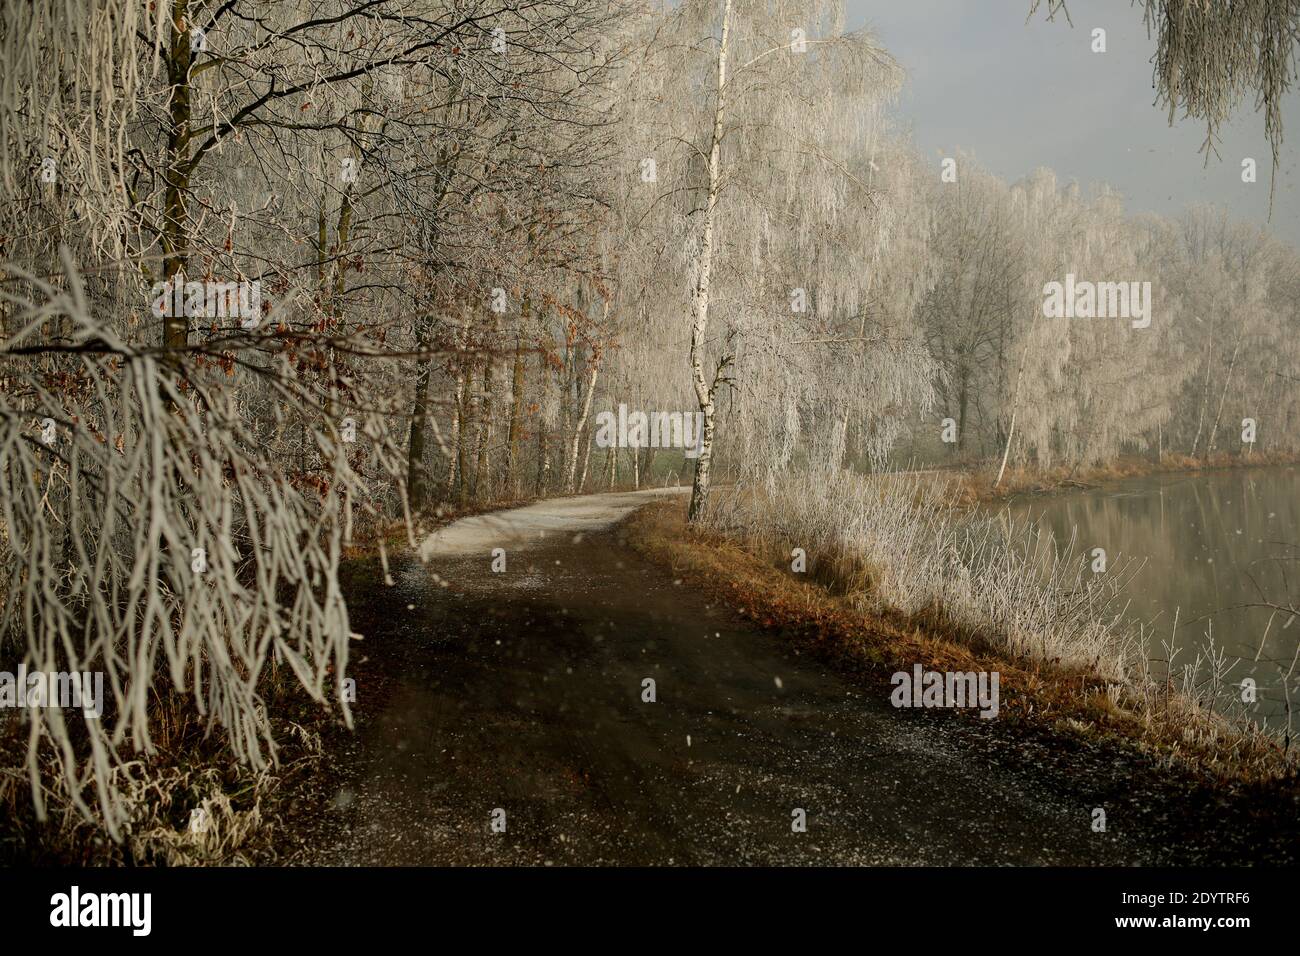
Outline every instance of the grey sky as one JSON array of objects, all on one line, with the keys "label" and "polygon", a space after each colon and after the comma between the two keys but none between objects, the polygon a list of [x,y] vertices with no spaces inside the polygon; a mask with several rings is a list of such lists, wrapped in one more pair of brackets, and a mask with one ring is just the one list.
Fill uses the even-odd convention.
[{"label": "grey sky", "polygon": [[[1262,223],[1266,221],[1271,160],[1262,114],[1255,111],[1253,97],[1246,100],[1221,132],[1218,160],[1212,156],[1207,168],[1199,151],[1206,130],[1198,121],[1180,120],[1170,129],[1165,112],[1155,106],[1151,62],[1156,40],[1147,36],[1141,12],[1126,0],[1075,0],[1069,5],[1074,27],[1060,17],[1049,23],[1041,11],[1026,24],[1030,0],[846,0],[851,27],[869,26],[906,70],[908,78],[898,105],[899,121],[911,129],[920,149],[937,159],[964,149],[994,173],[1013,181],[1040,165],[1054,169],[1063,180],[1076,179],[1084,186],[1105,181],[1123,193],[1128,209],[1173,215],[1198,202],[1213,202],[1229,209],[1234,218]],[[1300,167],[1300,95],[1292,91],[1282,110],[1287,137],[1280,164],[1271,230],[1300,247]],[[1241,183],[1241,159],[1248,156],[1258,161],[1258,180],[1253,186]],[[1107,30],[1107,53],[1090,51],[1093,27]]]}]

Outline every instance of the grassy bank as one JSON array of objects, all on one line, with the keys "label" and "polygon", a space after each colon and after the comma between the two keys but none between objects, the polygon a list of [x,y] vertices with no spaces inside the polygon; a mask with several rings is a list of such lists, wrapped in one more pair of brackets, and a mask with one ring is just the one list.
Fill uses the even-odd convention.
[{"label": "grassy bank", "polygon": [[1028,494],[1041,494],[1097,487],[1126,479],[1165,474],[1189,474],[1245,468],[1267,467],[1300,463],[1300,455],[1286,452],[1262,452],[1243,455],[1220,453],[1205,458],[1172,453],[1166,454],[1158,461],[1144,457],[1127,457],[1101,466],[1009,467],[996,487],[998,462],[983,462],[940,472],[951,481],[953,492],[959,501],[969,504],[985,501],[998,501]]},{"label": "grassy bank", "polygon": [[[909,574],[930,575],[929,581],[891,581],[887,562],[860,536],[854,549],[781,498],[714,521],[713,529],[688,528],[679,503],[658,503],[640,511],[625,525],[630,545],[675,573],[716,592],[742,615],[805,647],[887,698],[890,674],[918,665],[937,671],[999,671],[1001,679],[999,722],[1064,744],[1098,742],[1139,754],[1155,765],[1180,768],[1213,785],[1260,785],[1295,792],[1298,783],[1295,747],[1220,709],[1217,696],[1169,680],[1157,681],[1134,665],[1122,633],[1104,617],[1103,596],[1082,594],[1062,577],[1045,585],[1062,591],[1049,595],[1014,562],[1001,571],[972,569],[960,559],[940,569],[932,543],[920,539],[935,528],[909,522],[888,503],[873,518],[893,521],[886,538],[877,543]],[[826,521],[857,535],[851,504],[826,511]],[[807,573],[791,571],[791,550],[802,546],[808,551]],[[1036,612],[1017,619],[1015,602],[1038,592]],[[782,514],[782,521],[768,524],[750,520],[760,513]],[[1072,636],[1036,633],[1055,626],[1074,629]],[[1068,643],[1081,635],[1086,641],[1071,648]]]}]

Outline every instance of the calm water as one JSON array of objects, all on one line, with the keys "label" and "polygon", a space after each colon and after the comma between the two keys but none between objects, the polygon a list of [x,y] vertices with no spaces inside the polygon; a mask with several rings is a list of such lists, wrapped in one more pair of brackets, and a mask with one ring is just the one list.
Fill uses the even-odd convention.
[{"label": "calm water", "polygon": [[1174,659],[1175,666],[1192,662],[1212,634],[1215,645],[1240,661],[1230,675],[1234,683],[1249,675],[1259,683],[1259,717],[1272,724],[1284,715],[1283,683],[1288,672],[1293,714],[1300,705],[1300,666],[1294,663],[1300,640],[1300,622],[1288,614],[1243,605],[1265,601],[1290,607],[1300,602],[1300,467],[1276,467],[1184,476],[1156,476],[1128,481],[1099,490],[1026,498],[1006,506],[1014,519],[1032,518],[1051,531],[1064,549],[1075,532],[1074,553],[1091,555],[1093,548],[1104,547],[1111,572],[1124,556],[1146,562],[1126,589],[1129,618],[1154,626],[1156,635],[1149,652],[1153,658],[1163,658],[1162,639],[1181,649]]}]

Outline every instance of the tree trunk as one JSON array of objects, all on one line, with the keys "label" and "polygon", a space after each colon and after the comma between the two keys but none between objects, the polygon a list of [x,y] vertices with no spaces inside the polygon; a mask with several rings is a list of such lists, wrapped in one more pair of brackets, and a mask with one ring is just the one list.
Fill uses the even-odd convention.
[{"label": "tree trunk", "polygon": [[969,396],[969,371],[963,364],[959,371],[960,378],[959,395],[959,414],[957,440],[955,444],[955,449],[959,456],[965,451],[967,417]]},{"label": "tree trunk", "polygon": [[350,239],[350,230],[352,218],[352,206],[349,186],[345,190],[342,197],[336,231],[335,264],[335,284],[332,305],[330,312],[331,318],[337,320],[342,312],[342,301],[345,289],[346,249]]},{"label": "tree trunk", "polygon": [[[189,183],[191,102],[189,77],[192,59],[189,0],[173,0],[171,42],[166,63],[170,88],[169,112],[170,122],[167,133],[166,162],[164,173],[164,211],[161,241],[163,256],[163,281],[169,283],[183,282],[187,269],[189,245],[186,202]],[[170,309],[163,321],[163,345],[168,348],[185,348],[188,343],[188,321],[183,309],[178,316]]]},{"label": "tree trunk", "polygon": [[[519,461],[520,443],[522,436],[522,412],[526,384],[523,345],[523,330],[522,320],[514,354],[511,385],[512,391],[508,438],[508,447],[505,478],[506,493],[514,499],[519,499],[521,492],[519,477]],[[523,310],[526,316],[530,305],[525,298]]]},{"label": "tree trunk", "polygon": [[581,474],[578,484],[578,492],[580,493],[584,490],[588,475],[590,462],[591,450],[593,443],[593,434],[591,430],[588,430]]},{"label": "tree trunk", "polygon": [[[538,425],[538,461],[535,485],[535,495],[539,497],[543,495],[547,487],[550,467],[548,445],[547,425],[543,417],[539,416]],[[546,357],[544,353],[539,353],[539,396],[545,397],[541,395],[546,386]]]},{"label": "tree trunk", "polygon": [[691,373],[698,403],[704,420],[703,438],[696,464],[688,515],[690,522],[697,522],[702,518],[708,495],[715,424],[714,398],[717,381],[716,375],[712,383],[706,381],[703,366],[710,301],[709,295],[714,242],[713,234],[715,213],[721,182],[720,153],[726,97],[726,71],[733,0],[725,0],[717,69],[718,78],[709,159],[709,182],[698,265],[698,280],[694,298],[690,356]]},{"label": "tree trunk", "polygon": [[474,492],[476,499],[482,500],[485,494],[489,501],[493,492],[490,470],[490,446],[493,424],[493,359],[490,354],[484,361],[482,404],[475,469]]},{"label": "tree trunk", "polygon": [[[417,510],[425,506],[428,500],[428,476],[424,461],[425,449],[425,435],[429,410],[428,395],[432,377],[432,359],[421,358],[417,380],[416,391],[409,432],[407,482],[408,500],[412,509]],[[425,346],[422,339],[420,346],[422,352]]]},{"label": "tree trunk", "polygon": [[459,384],[456,454],[458,479],[456,488],[458,505],[462,506],[467,505],[471,488],[470,453],[470,426],[473,419],[472,409],[474,404],[473,391],[473,365],[471,364],[456,377]]},{"label": "tree trunk", "polygon": [[457,481],[460,475],[458,452],[461,446],[461,430],[462,426],[461,411],[463,406],[464,372],[458,368],[454,379],[453,394],[453,408],[450,432],[451,443],[448,456],[448,470],[445,491],[445,496],[449,501],[453,498]]},{"label": "tree trunk", "polygon": [[1205,375],[1203,381],[1202,394],[1199,409],[1197,427],[1191,451],[1191,456],[1195,457],[1198,451],[1204,423],[1205,412],[1208,402],[1209,386],[1211,373],[1214,335],[1217,319],[1217,315],[1211,319],[1211,325],[1208,336]]},{"label": "tree trunk", "polygon": [[1208,437],[1205,456],[1207,460],[1214,451],[1224,405],[1239,353],[1241,343],[1245,329],[1245,321],[1243,320],[1235,343],[1234,348],[1226,374],[1214,422]]},{"label": "tree trunk", "polygon": [[1014,438],[1019,399],[1023,375],[1032,338],[1032,333],[1036,325],[1037,318],[1040,310],[1036,310],[1026,335],[1025,345],[1022,351],[1016,375],[1013,396],[1012,408],[1003,455],[998,473],[993,486],[995,490],[1002,481],[1008,461],[1012,443]]},{"label": "tree trunk", "polygon": [[591,364],[580,414],[573,428],[567,462],[565,487],[570,494],[575,492],[575,480],[581,436],[588,419],[599,371],[599,355],[593,351],[591,358]]},{"label": "tree trunk", "polygon": [[327,205],[326,191],[322,189],[319,202],[318,217],[317,258],[317,305],[323,312],[327,309],[328,293],[326,279],[326,262],[328,254]]},{"label": "tree trunk", "polygon": [[504,483],[507,495],[514,499],[518,499],[520,490],[518,486],[519,448],[522,430],[522,409],[525,384],[525,373],[521,347],[517,346],[513,362],[511,386],[511,405],[508,428],[507,455]]}]

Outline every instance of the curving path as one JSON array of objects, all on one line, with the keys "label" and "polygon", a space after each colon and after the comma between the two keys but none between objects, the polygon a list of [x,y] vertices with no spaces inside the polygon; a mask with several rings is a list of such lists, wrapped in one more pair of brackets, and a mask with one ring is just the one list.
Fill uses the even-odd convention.
[{"label": "curving path", "polygon": [[[1160,863],[1168,853],[1113,812],[1109,833],[1092,833],[1089,810],[1101,796],[1041,771],[993,757],[985,722],[889,707],[888,689],[855,686],[630,552],[610,527],[650,495],[643,493],[556,500],[452,524],[423,543],[428,566],[412,559],[395,567],[395,584],[355,616],[367,659],[356,664],[358,729],[334,754],[339,782],[302,862],[333,864],[933,864]],[[494,834],[488,824],[495,809],[505,810],[506,832]],[[506,571],[491,572],[491,550],[506,548]],[[791,832],[795,809],[806,812],[807,832]],[[657,701],[643,702],[643,680],[654,679]]]}]

